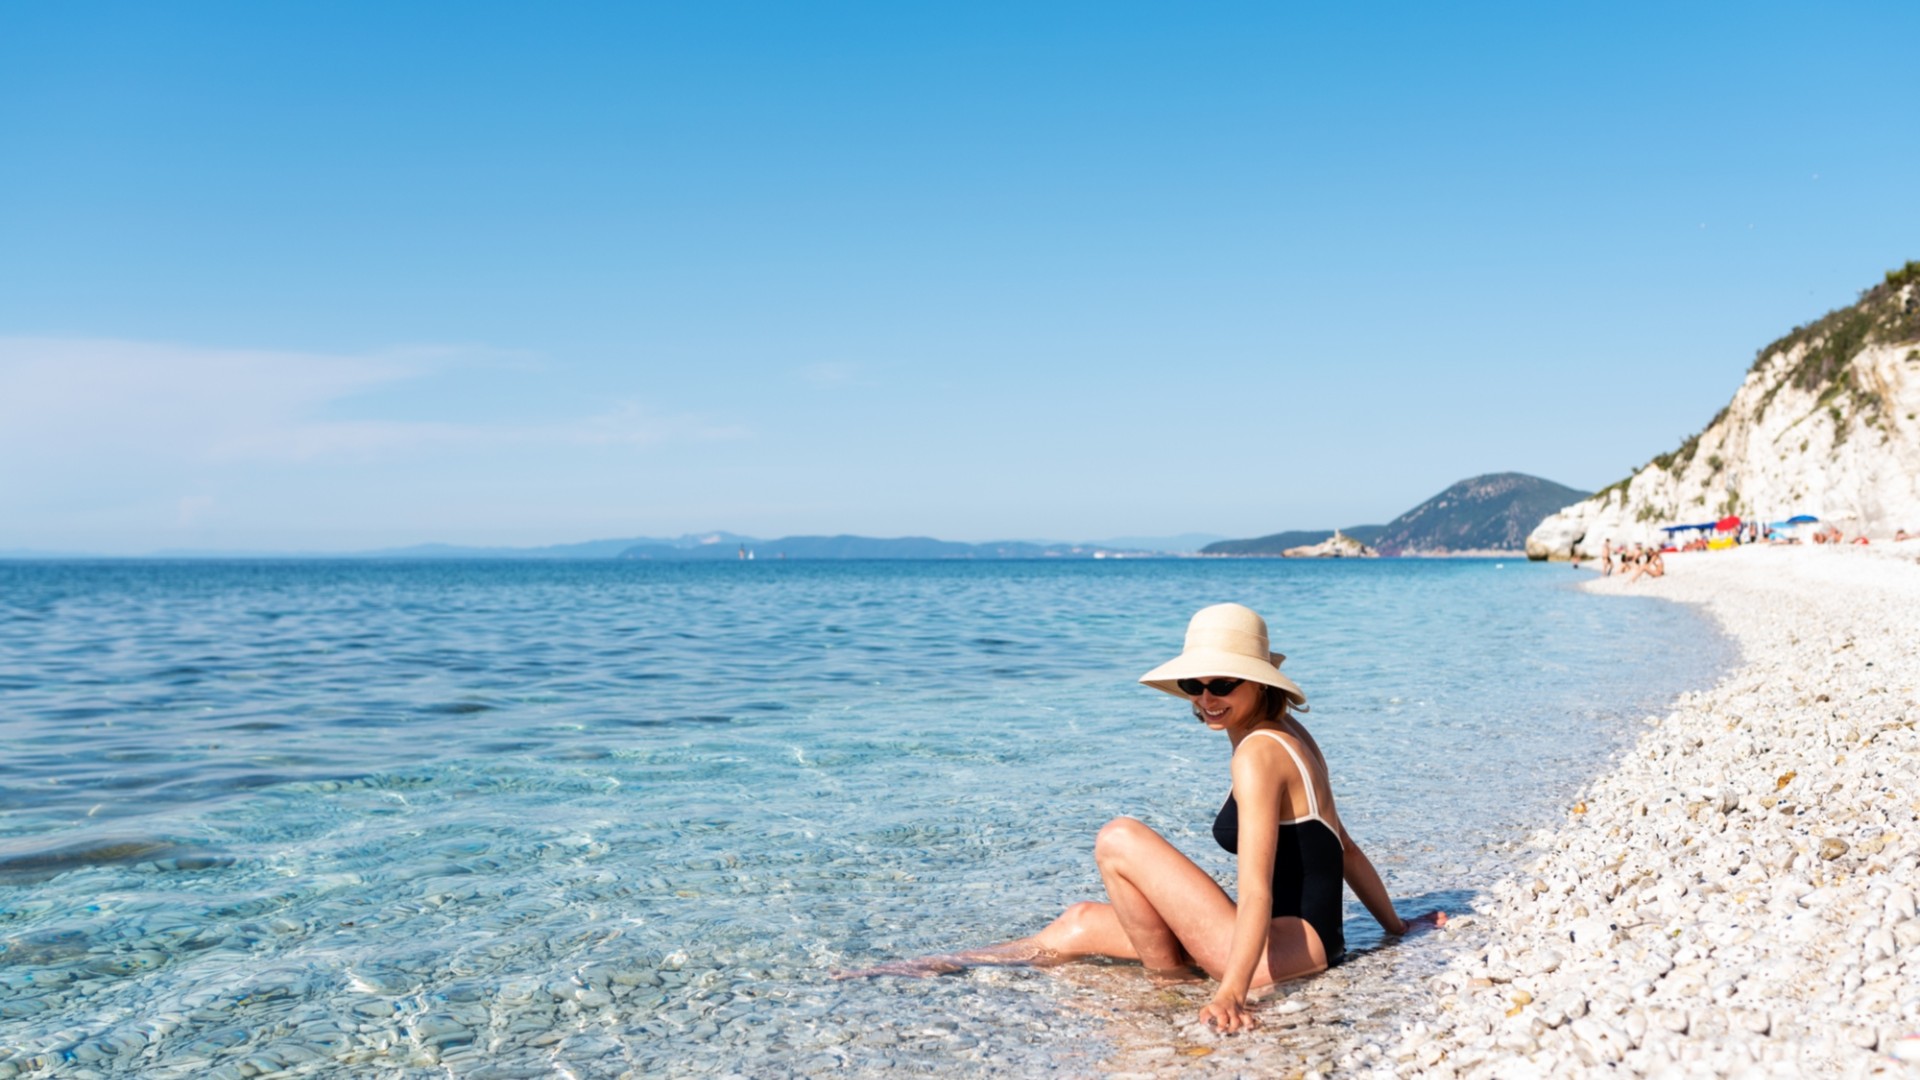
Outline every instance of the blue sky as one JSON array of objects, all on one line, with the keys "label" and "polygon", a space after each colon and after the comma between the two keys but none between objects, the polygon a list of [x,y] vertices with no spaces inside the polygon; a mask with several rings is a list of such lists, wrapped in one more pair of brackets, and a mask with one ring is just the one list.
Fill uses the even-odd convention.
[{"label": "blue sky", "polygon": [[1728,400],[1759,347],[1920,255],[1911,77],[1915,4],[1791,5],[588,4],[13,3],[0,10],[0,550],[351,549],[429,541],[523,545],[700,531],[1077,539],[1201,531],[1233,536],[1382,521],[1470,474],[1516,469],[1587,489],[1609,483],[1699,428]]}]

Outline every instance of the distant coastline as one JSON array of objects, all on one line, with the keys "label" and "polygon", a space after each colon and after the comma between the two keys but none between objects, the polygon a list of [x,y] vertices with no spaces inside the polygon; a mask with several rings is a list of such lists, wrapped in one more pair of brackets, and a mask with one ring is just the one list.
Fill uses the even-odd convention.
[{"label": "distant coastline", "polygon": [[[532,553],[539,549],[457,549],[403,553],[377,550],[353,552],[256,551],[162,551],[134,554],[44,551],[35,549],[0,551],[0,562],[200,562],[280,560],[378,562],[693,562],[772,561],[814,562],[875,560],[933,561],[1220,560],[1277,560],[1289,558],[1278,553],[1235,553],[1104,549],[1075,545],[1071,550],[1000,554],[957,554],[873,553],[840,555],[784,554],[776,548],[749,548],[749,558],[742,559],[737,548],[733,554],[675,558],[660,558],[589,555],[560,556]],[[1475,549],[1468,550],[1403,551],[1381,557],[1390,559],[1526,559],[1525,550]]]},{"label": "distant coastline", "polygon": [[791,536],[767,539],[720,531],[671,538],[627,538],[530,547],[485,547],[432,543],[393,548],[333,552],[187,549],[164,549],[140,554],[111,554],[24,549],[0,549],[0,561],[99,560],[251,560],[296,559],[441,561],[697,561],[897,559],[967,560],[1192,558],[1200,548],[1221,538],[1213,534],[1188,534],[1164,537],[1132,537],[1111,541],[1070,542],[1011,540],[971,543],[923,537]]},{"label": "distant coastline", "polygon": [[[137,555],[47,551],[43,549],[0,549],[0,560],[95,559],[210,560],[278,559],[728,561],[771,560],[930,559],[936,560],[1119,559],[1211,557],[1282,557],[1286,550],[1323,544],[1336,530],[1285,531],[1242,541],[1204,532],[1071,542],[1043,540],[949,541],[926,536],[792,535],[768,539],[718,530],[666,538],[636,537],[539,546],[491,547],[433,543],[345,552],[167,549]],[[1383,525],[1358,525],[1337,530],[1386,557],[1449,557],[1496,558],[1525,555],[1525,537],[1549,514],[1587,494],[1525,473],[1485,474],[1460,481]]]},{"label": "distant coastline", "polygon": [[[1526,559],[1526,551],[1517,549],[1470,549],[1472,550],[1401,551],[1391,555],[1382,554],[1381,559]],[[1201,553],[1194,557],[1206,559],[1286,559],[1291,557],[1276,553],[1243,554],[1231,553]]]}]

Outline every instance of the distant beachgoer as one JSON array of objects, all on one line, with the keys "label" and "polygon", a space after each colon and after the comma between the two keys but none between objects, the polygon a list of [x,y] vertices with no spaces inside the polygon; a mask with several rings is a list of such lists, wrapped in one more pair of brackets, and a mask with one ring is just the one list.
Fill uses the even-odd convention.
[{"label": "distant beachgoer", "polygon": [[1650,547],[1637,552],[1633,571],[1628,580],[1629,585],[1644,576],[1655,578],[1663,577],[1665,572],[1663,554],[1656,548]]},{"label": "distant beachgoer", "polygon": [[1896,531],[1894,541],[1904,541],[1911,538],[1909,533],[1903,528]]},{"label": "distant beachgoer", "polygon": [[1610,576],[1613,570],[1613,548],[1610,538],[1603,541],[1603,545],[1601,561],[1602,576]]},{"label": "distant beachgoer", "polygon": [[1342,884],[1348,885],[1389,934],[1401,935],[1446,924],[1443,911],[1402,919],[1371,863],[1339,819],[1323,753],[1293,713],[1306,705],[1305,693],[1278,668],[1283,656],[1270,652],[1266,622],[1238,603],[1205,607],[1190,620],[1182,654],[1142,676],[1140,682],[1191,702],[1192,715],[1212,730],[1226,733],[1232,745],[1231,793],[1212,825],[1217,843],[1238,856],[1238,902],[1207,873],[1146,824],[1120,817],[1102,827],[1093,847],[1109,901],[1075,903],[1036,935],[985,948],[891,963],[839,976],[934,975],[978,965],[1054,964],[1094,956],[1140,961],[1152,975],[1188,975],[1196,965],[1221,984],[1199,1018],[1227,1033],[1258,1026],[1247,999],[1251,990],[1323,971],[1343,957]]}]

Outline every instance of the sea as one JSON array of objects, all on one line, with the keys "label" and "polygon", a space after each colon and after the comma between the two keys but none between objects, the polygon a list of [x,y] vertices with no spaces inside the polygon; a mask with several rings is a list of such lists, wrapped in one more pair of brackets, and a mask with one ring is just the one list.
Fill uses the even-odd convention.
[{"label": "sea", "polygon": [[[1584,572],[1516,559],[1251,560],[1110,559],[1077,561],[21,561],[0,563],[0,1077],[1099,1075],[1146,1059],[1203,1068],[1190,1025],[1206,987],[1159,985],[1125,962],[838,980],[836,972],[1032,934],[1073,901],[1105,897],[1090,851],[1102,823],[1129,814],[1160,830],[1231,889],[1234,865],[1208,831],[1228,787],[1228,743],[1136,677],[1179,651],[1187,617],[1204,605],[1234,599],[1263,613],[1312,709],[1303,717],[1327,755],[1341,818],[1383,874],[1402,912],[1462,911],[1525,858],[1528,834],[1564,818],[1577,792],[1681,692],[1710,685],[1737,657],[1698,611],[1646,598],[1592,596],[1576,588]],[[1266,1032],[1276,1054],[1301,1039],[1389,1037],[1393,997],[1455,948],[1444,933],[1392,943],[1350,898],[1342,996],[1319,1003],[1316,1025]]]}]

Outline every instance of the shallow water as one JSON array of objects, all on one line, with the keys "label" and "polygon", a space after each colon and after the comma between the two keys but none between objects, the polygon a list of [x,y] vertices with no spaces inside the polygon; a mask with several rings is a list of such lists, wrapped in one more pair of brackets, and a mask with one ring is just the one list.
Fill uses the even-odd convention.
[{"label": "shallow water", "polygon": [[[1202,604],[1234,598],[1265,612],[1314,708],[1306,720],[1329,756],[1342,815],[1405,908],[1462,907],[1513,859],[1508,844],[1547,819],[1633,734],[1633,722],[1727,665],[1730,647],[1690,609],[1580,594],[1567,568],[1472,560],[1333,562],[1183,560],[1053,563],[0,563],[0,1053],[0,1074],[198,1075],[206,1071],[421,1075],[662,1075],[1062,1069],[1083,1074],[1183,1043],[1198,989],[1154,987],[1130,964],[834,983],[829,970],[1031,933],[1072,900],[1102,897],[1089,849],[1098,825],[1123,812],[1150,822],[1230,883],[1232,863],[1206,832],[1226,787],[1226,742],[1133,678],[1177,650],[1188,614]],[[1394,1017],[1362,1012],[1445,943],[1427,938],[1365,956],[1306,987],[1317,1017],[1352,1033],[1395,1028]],[[1350,903],[1347,940],[1358,951],[1380,940],[1373,921]],[[1305,1036],[1279,1025],[1261,1037],[1276,1051]]]}]

